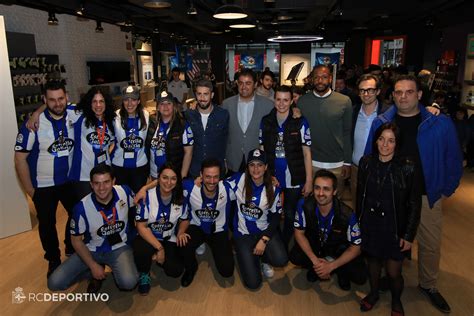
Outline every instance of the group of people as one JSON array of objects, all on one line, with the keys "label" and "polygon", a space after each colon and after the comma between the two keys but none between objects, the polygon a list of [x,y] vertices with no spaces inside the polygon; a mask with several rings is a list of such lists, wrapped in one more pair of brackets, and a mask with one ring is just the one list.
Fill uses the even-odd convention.
[{"label": "group of people", "polygon": [[[328,279],[334,273],[342,290],[350,290],[352,282],[362,285],[369,277],[370,291],[360,302],[361,311],[370,311],[379,299],[379,289],[389,288],[392,294],[392,315],[404,315],[401,297],[403,287],[402,264],[416,236],[418,240],[419,287],[441,311],[450,312],[450,307],[436,288],[439,266],[441,234],[441,200],[455,191],[462,175],[462,159],[453,124],[443,115],[433,114],[419,103],[422,93],[416,77],[400,76],[395,80],[393,90],[394,105],[385,110],[379,102],[380,80],[375,74],[362,75],[357,83],[361,103],[353,107],[350,98],[331,89],[332,77],[330,68],[318,65],[312,72],[313,90],[301,96],[295,105],[292,88],[284,86],[256,94],[256,77],[252,70],[242,68],[237,77],[238,94],[224,100],[221,107],[213,103],[213,85],[204,79],[196,83],[197,106],[182,113],[169,90],[157,94],[157,115],[149,115],[140,102],[138,88],[130,85],[124,89],[122,106],[116,112],[107,92],[94,86],[75,107],[69,104],[64,86],[56,82],[47,83],[44,92],[45,104],[19,132],[15,147],[16,169],[24,189],[33,200],[38,214],[40,238],[48,261],[48,288],[61,291],[82,278],[90,278],[88,291],[98,291],[105,276],[104,265],[110,266],[119,289],[133,289],[138,283],[138,291],[145,296],[150,290],[150,268],[156,261],[168,276],[180,277],[183,288],[192,283],[198,267],[196,256],[209,246],[218,272],[224,278],[232,277],[234,269],[233,248],[243,284],[250,289],[259,289],[263,277],[273,277],[273,267],[283,267],[289,261],[306,269],[308,282]],[[58,200],[69,213],[65,242],[67,259],[62,264],[55,222]],[[350,177],[354,211],[341,200],[344,183]],[[381,278],[382,267],[387,277]]]}]

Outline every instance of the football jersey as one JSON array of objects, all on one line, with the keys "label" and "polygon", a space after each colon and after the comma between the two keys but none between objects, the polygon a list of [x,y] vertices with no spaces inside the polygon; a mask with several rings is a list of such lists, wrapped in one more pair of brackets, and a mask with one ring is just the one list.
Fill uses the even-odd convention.
[{"label": "football jersey", "polygon": [[[359,245],[361,242],[361,234],[360,229],[357,218],[355,213],[353,212],[349,220],[348,228],[346,233],[347,237],[347,241],[355,245]],[[326,240],[330,233],[332,228],[332,224],[334,217],[334,212],[333,208],[328,215],[324,217],[320,213],[318,208],[316,207],[315,211],[318,218],[320,233],[324,234],[324,240]],[[303,209],[304,199],[300,199],[297,206],[297,210],[295,215],[294,228],[303,230],[307,227],[304,211]]]},{"label": "football jersey", "polygon": [[216,196],[212,199],[207,197],[204,193],[203,188],[195,185],[193,180],[188,179],[183,182],[184,195],[187,209],[191,220],[190,224],[200,227],[206,234],[216,233],[228,230],[228,223],[231,201],[235,200],[235,196],[229,185],[222,181],[219,181]]},{"label": "football jersey", "polygon": [[227,180],[235,192],[237,203],[237,214],[234,218],[234,235],[237,238],[243,235],[256,234],[263,232],[269,227],[269,213],[280,214],[282,210],[280,198],[280,188],[274,188],[274,201],[272,205],[268,205],[268,201],[264,184],[257,186],[252,181],[252,189],[253,193],[251,201],[246,201],[245,196],[245,174],[237,174],[227,179]]},{"label": "football jersey", "polygon": [[96,126],[86,127],[85,118],[82,114],[74,125],[74,135],[76,135],[76,145],[74,148],[72,162],[69,174],[69,179],[77,181],[90,181],[90,172],[92,168],[101,163],[111,164],[109,149],[114,140],[114,136],[110,127],[106,125],[105,121],[100,121],[96,120]]},{"label": "football jersey", "polygon": [[127,129],[124,129],[121,124],[120,110],[118,110],[114,122],[114,127],[116,142],[111,157],[112,164],[119,167],[130,168],[142,167],[147,164],[148,160],[145,151],[145,142],[147,134],[147,130],[149,125],[149,113],[144,110],[144,114],[147,128],[141,129],[139,116],[133,117],[129,117],[127,121]]},{"label": "football jersey", "polygon": [[[157,173],[160,168],[167,160],[166,156],[166,152],[165,145],[170,128],[170,123],[165,123],[160,121],[159,127],[156,130],[151,141],[150,152],[150,173],[152,177],[157,178]],[[185,122],[185,127],[182,136],[182,142],[183,146],[190,146],[194,143],[192,130],[188,122]]]},{"label": "football jersey", "polygon": [[[133,205],[133,192],[126,186],[115,185],[113,188],[113,200],[111,209],[104,209],[98,203],[93,192],[84,197],[74,208],[70,224],[70,229],[71,235],[79,236],[84,235],[84,243],[90,251],[97,252],[108,252],[117,249],[126,245],[129,226],[128,219],[128,211]],[[111,245],[109,240],[110,236],[115,234],[120,236],[119,242]]]},{"label": "football jersey", "polygon": [[155,187],[147,191],[145,200],[137,207],[135,219],[138,222],[146,222],[148,227],[156,238],[161,241],[166,240],[172,242],[176,242],[177,224],[178,226],[179,219],[186,220],[188,216],[183,205],[177,205],[170,202],[167,204],[164,203],[159,193],[159,187]]},{"label": "football jersey", "polygon": [[34,188],[49,187],[63,184],[68,181],[68,175],[69,169],[72,159],[72,152],[75,143],[73,125],[76,119],[73,110],[67,110],[64,116],[60,119],[54,119],[48,111],[48,109],[39,115],[39,127],[37,131],[29,131],[26,127],[26,121],[20,129],[16,139],[15,151],[29,153],[27,160],[29,167],[31,181]]},{"label": "football jersey", "polygon": [[[285,154],[284,139],[284,127],[285,121],[282,125],[278,127],[278,137],[277,142],[275,146],[275,158],[274,163],[275,171],[275,176],[279,183],[279,187],[284,188],[297,188],[301,185],[295,186],[291,186],[291,175],[286,158]],[[307,120],[303,117],[301,120],[302,124],[301,125],[300,131],[302,146],[311,146],[311,142],[310,129]],[[262,129],[263,127],[261,122],[259,134],[259,141],[260,145],[263,145]]]}]

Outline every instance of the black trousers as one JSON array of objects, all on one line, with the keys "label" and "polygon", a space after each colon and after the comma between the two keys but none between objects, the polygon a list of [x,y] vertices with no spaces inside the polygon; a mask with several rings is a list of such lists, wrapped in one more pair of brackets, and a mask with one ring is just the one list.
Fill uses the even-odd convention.
[{"label": "black trousers", "polygon": [[73,252],[73,248],[71,242],[71,238],[69,226],[73,208],[74,206],[74,201],[71,184],[69,182],[61,185],[41,188],[36,188],[32,199],[36,209],[37,214],[39,235],[45,253],[44,258],[49,261],[59,261],[61,256],[59,246],[59,242],[56,227],[56,211],[60,201],[68,213],[68,218],[65,230],[65,238],[64,242],[67,250],[66,252]]},{"label": "black trousers", "polygon": [[195,251],[203,242],[206,242],[209,246],[212,252],[216,267],[220,275],[227,278],[233,276],[234,266],[234,261],[231,244],[228,235],[227,231],[209,234],[204,233],[200,228],[194,225],[190,225],[187,230],[187,232],[191,238],[186,246],[181,249],[183,255],[186,259],[184,263],[186,271],[196,271],[198,267],[198,263],[196,258]]},{"label": "black trousers", "polygon": [[294,222],[297,205],[300,198],[302,198],[301,192],[301,188],[284,188],[283,191],[283,203],[284,219],[282,233],[282,239],[285,245],[286,249],[288,249],[290,241],[294,234]]},{"label": "black trousers", "polygon": [[[160,241],[165,251],[165,260],[162,266],[166,275],[175,278],[179,277],[184,272],[184,260],[176,244],[177,243],[166,241]],[[133,244],[134,257],[136,266],[139,273],[147,273],[150,271],[152,263],[152,257],[157,251],[145,240],[141,236],[137,236],[134,241]]]},{"label": "black trousers", "polygon": [[92,190],[92,189],[89,181],[73,181],[71,182],[72,192],[74,205],[78,203],[79,201],[93,191]]},{"label": "black trousers", "polygon": [[116,180],[116,184],[121,185],[125,185],[129,186],[134,193],[138,192],[146,183],[149,175],[149,166],[147,163],[145,166],[134,168],[125,168],[113,165],[113,169],[115,174]]},{"label": "black trousers", "polygon": [[[361,255],[335,270],[332,272],[337,274],[341,278],[347,279],[355,283],[360,285],[365,283],[367,279],[367,268],[364,260]],[[300,266],[307,269],[313,269],[313,264],[311,261],[301,249],[297,243],[290,252],[289,258],[291,262],[295,265]]]}]

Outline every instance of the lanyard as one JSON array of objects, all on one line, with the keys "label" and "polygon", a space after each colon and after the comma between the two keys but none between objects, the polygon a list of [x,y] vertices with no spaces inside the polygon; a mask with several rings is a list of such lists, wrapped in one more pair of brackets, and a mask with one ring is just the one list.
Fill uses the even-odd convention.
[{"label": "lanyard", "polygon": [[116,210],[115,205],[112,209],[112,211],[113,215],[112,220],[109,221],[107,217],[103,211],[104,210],[99,210],[100,213],[104,220],[108,225],[112,225],[115,224],[116,218]]},{"label": "lanyard", "polygon": [[96,128],[96,131],[97,133],[100,146],[100,148],[101,152],[103,148],[103,144],[105,137],[106,125],[104,120],[102,123],[102,128],[99,127],[99,124]]},{"label": "lanyard", "polygon": [[327,216],[323,218],[318,208],[316,208],[316,214],[318,218],[318,227],[320,231],[319,236],[320,248],[322,249],[327,240],[328,237],[331,229],[332,219],[334,218],[333,213],[333,209],[329,212]]}]

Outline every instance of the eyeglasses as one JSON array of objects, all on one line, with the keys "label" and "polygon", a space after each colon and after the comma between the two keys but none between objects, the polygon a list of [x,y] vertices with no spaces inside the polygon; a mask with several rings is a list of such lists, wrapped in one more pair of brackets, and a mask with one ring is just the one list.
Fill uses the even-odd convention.
[{"label": "eyeglasses", "polygon": [[374,95],[376,93],[377,89],[373,88],[370,88],[366,89],[359,89],[359,94],[362,95],[368,94],[369,95]]},{"label": "eyeglasses", "polygon": [[410,97],[414,95],[417,92],[414,90],[410,90],[412,89],[404,91],[400,90],[397,90],[392,93],[397,97],[401,97],[405,94],[406,97]]}]

